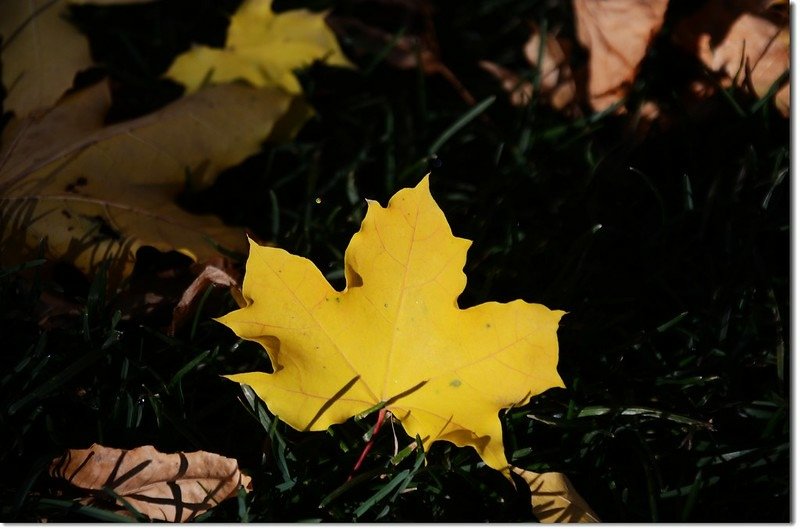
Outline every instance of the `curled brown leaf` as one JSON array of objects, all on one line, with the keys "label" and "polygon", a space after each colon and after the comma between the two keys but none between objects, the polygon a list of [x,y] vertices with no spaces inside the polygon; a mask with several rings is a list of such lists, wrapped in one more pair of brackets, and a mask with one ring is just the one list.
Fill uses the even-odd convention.
[{"label": "curled brown leaf", "polygon": [[201,271],[183,293],[174,309],[172,321],[168,331],[171,336],[183,325],[198,297],[210,286],[229,287],[232,295],[240,307],[246,304],[242,297],[239,287],[239,281],[233,276],[238,275],[227,262],[218,258],[214,264],[208,263],[203,266]]},{"label": "curled brown leaf", "polygon": [[500,81],[502,89],[508,93],[510,102],[514,106],[526,106],[530,102],[533,95],[533,86],[531,82],[524,80],[521,76],[510,70],[494,62],[485,60],[479,62],[479,66]]},{"label": "curled brown leaf", "polygon": [[[524,46],[523,51],[530,65],[539,70],[539,94],[546,99],[553,108],[560,110],[575,102],[576,98],[576,87],[572,72],[567,59],[568,53],[564,46],[553,34],[547,33],[543,40],[539,30],[534,28],[529,39]],[[532,82],[523,79],[515,73],[491,61],[480,61],[479,66],[499,80],[503,89],[508,92],[511,103],[515,106],[526,106],[534,95],[534,87]]]},{"label": "curled brown leaf", "polygon": [[355,56],[364,56],[375,50],[385,50],[383,60],[394,68],[401,70],[419,69],[426,75],[439,75],[451,86],[468,105],[473,106],[477,103],[474,97],[462,83],[454,72],[443,62],[433,19],[434,8],[430,0],[361,0],[355,3],[378,8],[395,14],[405,27],[399,31],[391,31],[379,24],[368,23],[354,16],[327,16],[327,23],[341,38],[355,43],[352,52]]},{"label": "curled brown leaf", "polygon": [[100,496],[107,489],[115,493],[113,498],[119,507],[126,503],[152,520],[185,522],[212,508],[222,501],[236,495],[241,486],[247,491],[252,490],[251,478],[240,471],[236,460],[202,451],[165,454],[148,445],[129,450],[104,447],[94,443],[89,449],[71,449],[51,463],[49,471],[51,476],[65,479],[75,486],[95,496]]},{"label": "curled brown leaf", "polygon": [[568,59],[569,49],[551,33],[546,34],[543,39],[540,31],[535,27],[523,49],[525,56],[531,65],[539,68],[540,76],[540,89],[543,95],[548,97],[552,107],[558,110],[562,109],[575,100],[576,94],[576,86]]}]

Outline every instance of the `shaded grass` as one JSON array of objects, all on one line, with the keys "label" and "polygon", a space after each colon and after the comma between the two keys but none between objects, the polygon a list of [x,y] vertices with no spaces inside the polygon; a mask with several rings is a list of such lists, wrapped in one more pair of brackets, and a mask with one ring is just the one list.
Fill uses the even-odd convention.
[{"label": "shaded grass", "polygon": [[[520,298],[569,311],[560,330],[560,372],[568,389],[553,390],[502,416],[508,457],[515,465],[538,471],[563,471],[604,521],[787,521],[789,516],[788,379],[789,243],[788,124],[770,108],[735,92],[715,97],[700,111],[685,104],[673,89],[688,74],[685,59],[660,43],[649,57],[630,103],[654,96],[670,111],[671,124],[637,131],[627,118],[588,115],[572,121],[541,106],[513,109],[476,62],[486,57],[519,67],[529,19],[570,28],[569,9],[532,1],[442,5],[435,20],[444,60],[481,102],[497,97],[476,119],[446,81],[364,58],[368,73],[313,67],[301,77],[317,115],[293,142],[272,146],[223,175],[213,189],[181,199],[194,211],[215,213],[288,250],[311,258],[336,287],[343,286],[342,253],[365,213],[364,198],[386,199],[432,170],[431,188],[457,235],[474,240],[466,267],[469,282],[459,305]],[[210,291],[191,324],[174,338],[162,332],[168,313],[121,320],[119,296],[105,294],[102,274],[82,285],[39,273],[42,262],[0,269],[0,330],[4,343],[0,387],[0,424],[5,433],[0,444],[0,508],[6,521],[85,521],[98,513],[65,506],[61,485],[45,475],[48,462],[64,450],[97,442],[121,448],[153,443],[161,451],[203,449],[236,458],[254,480],[254,493],[226,502],[202,517],[206,521],[532,521],[524,483],[515,489],[470,450],[434,443],[424,462],[399,425],[383,428],[358,477],[343,485],[374,422],[374,414],[318,433],[297,433],[279,421],[247,390],[220,378],[220,374],[270,369],[265,354],[209,319],[235,307],[225,293]],[[174,87],[158,79],[172,57],[194,41],[219,42],[222,16],[236,3],[202,2],[193,7],[177,2],[122,8],[79,8],[73,15],[93,41],[93,50],[117,82],[115,120],[145,112],[178,95]],[[63,289],[82,306],[82,314],[46,331],[37,324],[37,301],[43,289]],[[359,4],[342,2],[336,12],[366,16]]]}]

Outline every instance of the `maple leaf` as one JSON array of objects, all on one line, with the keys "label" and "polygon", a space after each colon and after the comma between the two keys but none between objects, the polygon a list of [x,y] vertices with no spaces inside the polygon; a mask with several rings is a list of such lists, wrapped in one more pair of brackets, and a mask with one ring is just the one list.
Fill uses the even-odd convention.
[{"label": "maple leaf", "polygon": [[410,437],[421,436],[425,450],[436,440],[448,440],[459,446],[474,446],[486,464],[509,475],[498,410],[525,403],[534,395],[563,384],[556,370],[558,351],[556,331],[563,312],[518,300],[507,303],[489,302],[463,310],[458,307],[457,298],[467,284],[463,269],[470,241],[453,236],[443,212],[432,199],[427,176],[416,188],[400,190],[384,208],[372,200],[359,232],[354,235],[345,253],[346,289],[337,292],[310,261],[277,248],[263,247],[252,242],[242,289],[247,305],[219,319],[241,337],[262,344],[269,354],[275,373],[254,372],[228,376],[230,380],[251,386],[274,414],[297,430],[321,430],[380,405],[399,419]]},{"label": "maple leaf", "polygon": [[228,30],[225,48],[220,49],[203,46],[197,46],[177,57],[167,72],[166,76],[185,85],[188,92],[195,91],[208,82],[217,84],[240,80],[244,80],[257,87],[278,86],[295,95],[302,93],[300,84],[294,75],[294,70],[310,65],[314,60],[323,60],[330,65],[348,67],[352,66],[340,49],[335,36],[325,23],[325,15],[305,10],[293,10],[277,14],[273,12],[270,0],[246,0],[232,17]]}]

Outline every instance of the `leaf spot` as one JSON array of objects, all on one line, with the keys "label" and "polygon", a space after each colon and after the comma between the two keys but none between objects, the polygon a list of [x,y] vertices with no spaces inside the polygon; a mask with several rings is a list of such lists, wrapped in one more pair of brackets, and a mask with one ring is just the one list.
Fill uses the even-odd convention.
[{"label": "leaf spot", "polygon": [[460,387],[462,383],[461,380],[457,379],[452,379],[454,380],[450,381],[449,385],[455,388],[456,388]]},{"label": "leaf spot", "polygon": [[88,181],[85,177],[78,177],[75,182],[67,185],[65,189],[67,192],[74,193],[78,193],[78,188],[87,185]]}]

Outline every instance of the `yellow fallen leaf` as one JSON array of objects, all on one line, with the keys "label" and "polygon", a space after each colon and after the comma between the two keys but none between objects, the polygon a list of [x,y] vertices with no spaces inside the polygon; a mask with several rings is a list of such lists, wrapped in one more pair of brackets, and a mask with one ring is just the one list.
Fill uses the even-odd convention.
[{"label": "yellow fallen leaf", "polygon": [[51,463],[49,471],[51,476],[65,479],[74,486],[102,497],[107,487],[119,497],[113,499],[119,507],[124,505],[120,498],[141,513],[153,520],[176,522],[188,521],[212,508],[225,499],[235,496],[241,486],[247,491],[252,490],[251,478],[240,471],[236,460],[202,451],[165,454],[148,445],[129,450],[110,448],[95,444],[87,449],[71,449]]},{"label": "yellow fallen leaf", "polygon": [[225,48],[219,49],[202,46],[197,46],[177,57],[167,72],[165,76],[185,85],[188,92],[196,91],[205,83],[224,83],[243,79],[256,87],[280,86],[291,94],[301,94],[301,88],[293,70],[309,66],[314,60],[321,60],[333,66],[352,67],[350,63],[343,54],[334,35],[325,22],[325,15],[305,10],[292,10],[277,14],[272,11],[271,0],[245,0],[233,16],[228,31]]},{"label": "yellow fallen leaf", "polygon": [[269,352],[275,374],[255,372],[228,376],[231,380],[251,386],[276,416],[298,430],[322,430],[375,407],[384,407],[400,420],[410,437],[421,436],[426,450],[434,440],[448,440],[459,446],[473,446],[487,465],[510,476],[503,446],[499,410],[528,402],[532,396],[563,384],[556,370],[558,351],[556,331],[563,312],[518,300],[507,303],[490,302],[460,310],[456,299],[467,284],[463,269],[470,241],[453,236],[444,214],[432,198],[426,176],[416,188],[399,190],[385,209],[372,200],[359,232],[354,235],[345,253],[346,288],[340,292],[333,289],[313,263],[280,249],[260,246],[252,242],[242,292],[248,305],[219,319],[241,337],[258,342]]},{"label": "yellow fallen leaf", "polygon": [[541,523],[563,522],[567,523],[584,522],[600,522],[598,517],[575,489],[569,480],[564,474],[556,472],[538,473],[512,466],[512,471],[522,477],[530,487],[533,513]]},{"label": "yellow fallen leaf", "polygon": [[[708,68],[723,75],[723,83],[749,88],[756,97],[764,97],[776,81],[789,69],[790,39],[788,20],[788,6],[777,2],[750,1],[744,4],[713,0],[679,23],[673,35],[674,42],[699,58]],[[788,77],[774,97],[776,107],[785,117],[789,116],[789,82]],[[787,13],[785,21],[780,23],[761,16],[766,8],[773,4]]]},{"label": "yellow fallen leaf", "polygon": [[577,36],[580,43],[589,50],[589,70],[588,89],[589,103],[595,111],[602,111],[618,102],[626,96],[639,69],[640,64],[653,38],[662,26],[668,0],[573,0]]},{"label": "yellow fallen leaf", "polygon": [[233,84],[208,88],[142,118],[104,127],[100,125],[111,102],[106,84],[101,83],[72,95],[45,115],[12,123],[7,129],[0,158],[0,239],[7,256],[24,248],[36,248],[45,237],[47,256],[68,260],[89,274],[103,258],[114,258],[110,282],[114,284],[131,270],[137,248],[147,244],[162,250],[177,250],[200,261],[217,255],[216,245],[243,252],[245,240],[242,230],[226,226],[216,217],[191,215],[173,203],[189,178],[197,189],[211,184],[221,170],[236,164],[259,149],[262,141],[279,133],[290,108],[296,100],[279,89],[259,89]]},{"label": "yellow fallen leaf", "polygon": [[85,38],[66,18],[65,8],[68,4],[68,0],[3,0],[0,4],[0,36],[2,40],[0,59],[2,63],[2,83],[8,93],[3,103],[3,110],[12,112],[18,117],[22,118],[34,112],[46,109],[53,105],[72,84],[76,73],[91,66],[92,62],[88,43]]}]

